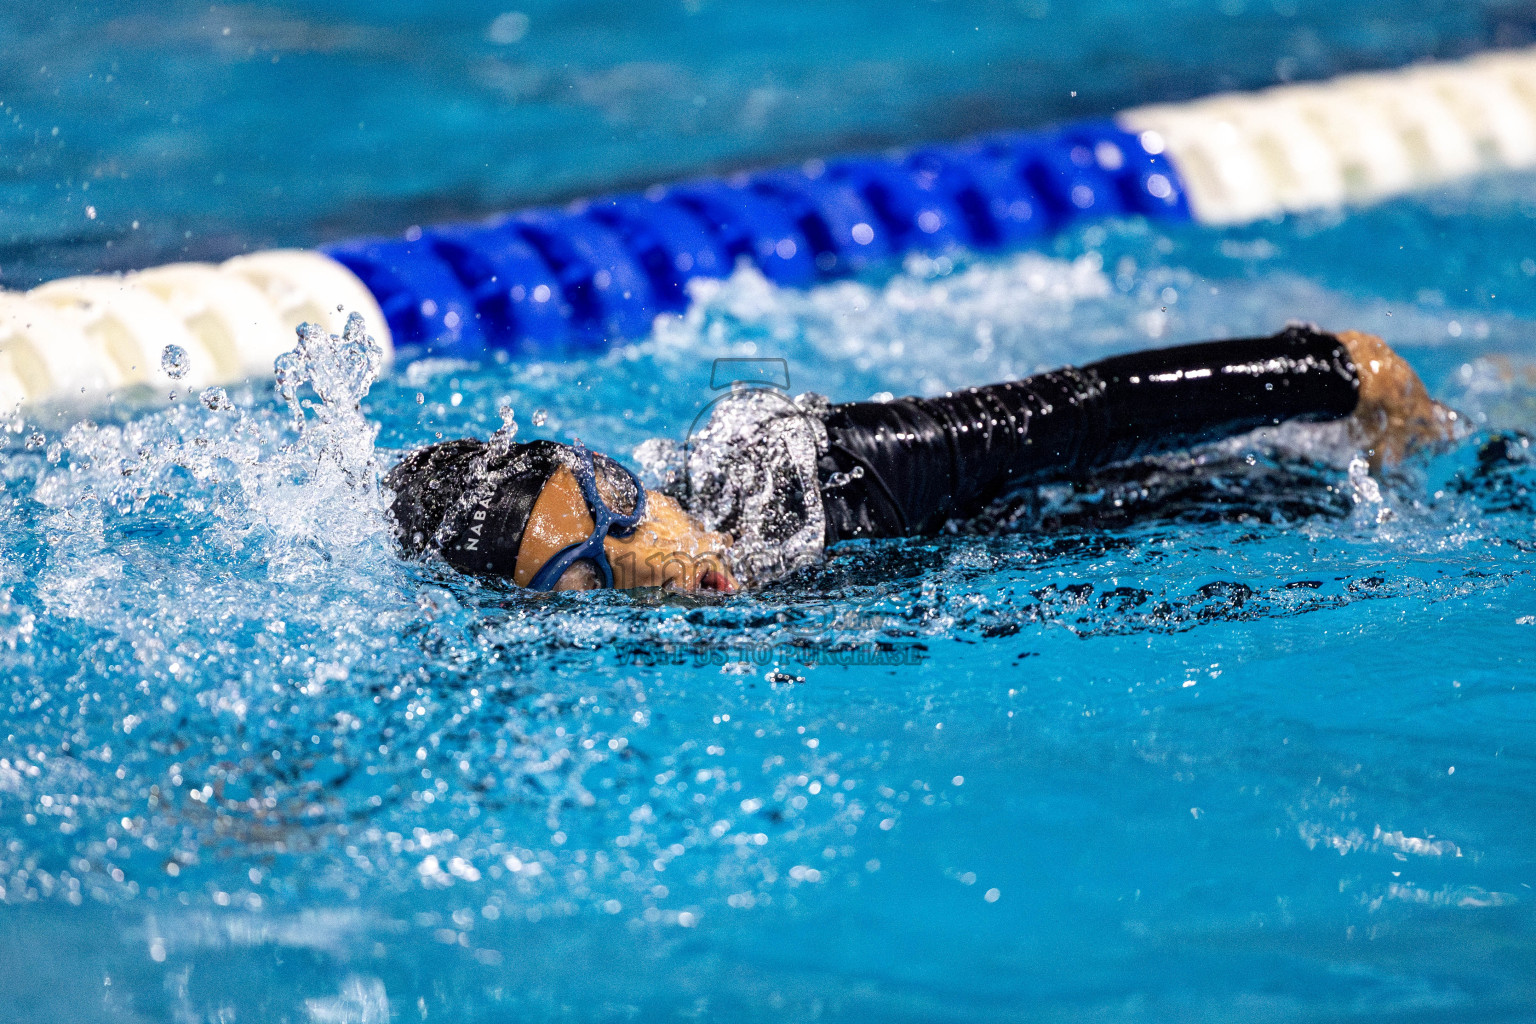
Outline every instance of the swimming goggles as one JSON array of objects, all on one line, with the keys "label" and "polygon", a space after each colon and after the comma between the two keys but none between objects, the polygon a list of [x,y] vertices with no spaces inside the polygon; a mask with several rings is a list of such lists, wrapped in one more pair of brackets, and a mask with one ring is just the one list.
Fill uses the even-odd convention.
[{"label": "swimming goggles", "polygon": [[635,487],[636,497],[634,508],[628,515],[621,515],[608,506],[598,491],[592,453],[578,440],[572,447],[578,460],[573,472],[588,510],[594,521],[594,529],[590,536],[561,550],[541,567],[528,585],[528,589],[536,591],[551,591],[567,569],[579,561],[587,561],[599,572],[605,588],[614,588],[613,572],[604,549],[604,539],[611,534],[621,538],[632,535],[646,513],[646,493],[637,476],[626,467],[618,466],[629,476]]}]

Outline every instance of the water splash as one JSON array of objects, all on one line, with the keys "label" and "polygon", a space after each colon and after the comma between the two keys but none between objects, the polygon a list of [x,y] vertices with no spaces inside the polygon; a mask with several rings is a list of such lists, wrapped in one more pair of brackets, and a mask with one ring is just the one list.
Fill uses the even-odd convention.
[{"label": "water splash", "polygon": [[[208,388],[203,395],[204,414],[178,406],[117,426],[81,422],[67,430],[61,448],[69,454],[68,472],[40,479],[34,496],[62,517],[76,517],[91,507],[140,512],[171,494],[175,505],[210,522],[213,537],[233,550],[258,542],[274,576],[282,578],[321,567],[345,553],[351,558],[382,551],[385,532],[378,488],[379,467],[373,441],[378,428],[364,417],[359,405],[383,364],[382,350],[367,333],[361,316],[353,313],[342,336],[331,335],[309,323],[298,328],[299,345],[276,360],[276,383],[291,412],[296,435],[284,441],[269,423],[236,409],[223,388]],[[311,387],[319,402],[299,398],[304,385]],[[207,415],[235,411],[236,417]]]},{"label": "water splash", "polygon": [[[232,387],[230,412],[191,403],[78,430],[57,469],[16,441],[0,475],[11,501],[0,507],[0,660],[15,681],[0,773],[0,901],[102,900],[112,913],[154,915],[130,957],[195,975],[188,1007],[215,1016],[194,982],[211,957],[304,961],[270,986],[289,1001],[266,1015],[341,1019],[379,1009],[372,974],[389,981],[389,1010],[414,1014],[419,990],[398,963],[423,963],[466,1001],[542,948],[553,979],[575,943],[641,935],[652,950],[674,943],[764,942],[821,914],[853,920],[916,883],[936,902],[924,932],[958,920],[945,942],[998,942],[985,920],[966,917],[992,891],[1069,920],[1052,865],[1082,854],[1130,864],[1146,849],[1217,875],[1236,862],[1202,854],[1158,815],[1171,792],[1183,826],[1210,830],[1240,814],[1270,816],[1343,765],[1406,764],[1418,739],[1344,723],[1338,747],[1295,760],[1301,727],[1361,709],[1362,676],[1337,670],[1338,637],[1379,634],[1398,616],[1471,636],[1527,610],[1529,586],[1504,539],[1530,544],[1530,464],[1518,437],[1487,456],[1469,448],[1424,471],[1433,482],[1379,480],[1392,522],[1353,514],[1349,438],[1297,426],[1236,440],[1056,497],[1002,530],[905,543],[851,545],[776,586],[720,603],[611,594],[537,596],[393,558],[367,460],[386,461],[365,417],[380,419],[400,445],[511,429],[507,408],[553,410],[547,422],[612,452],[650,436],[684,437],[712,355],[785,339],[798,384],[849,398],[995,380],[1005,372],[1141,346],[1144,280],[1185,288],[1162,267],[1104,293],[1104,267],[1032,256],[1001,266],[927,268],[889,285],[858,285],[884,335],[864,344],[857,316],[816,312],[833,299],[735,280],[678,322],[697,332],[570,364],[415,367],[369,390],[310,386],[340,339],[302,338],[276,402]],[[1511,847],[1462,822],[1419,828],[1413,817],[1456,813],[1424,786],[1392,791],[1378,779],[1360,800],[1391,833],[1449,836],[1469,854],[1447,872]],[[1219,315],[1273,324],[1307,306],[1308,294],[1265,279]],[[1214,333],[1216,313],[1187,296],[1169,306],[1164,339]],[[977,862],[1001,827],[1032,840],[1006,849],[1039,860],[1006,877]],[[1256,856],[1288,879],[1309,878],[1311,850],[1292,837]],[[888,671],[835,659],[893,647],[932,659]],[[1415,664],[1376,697],[1395,711],[1431,672]],[[658,444],[648,468],[683,484],[688,452]],[[1260,906],[1247,865],[1221,884],[1242,913]],[[1487,746],[1447,716],[1427,725],[1446,748]],[[612,990],[660,985],[648,965],[616,969]],[[1006,307],[1025,326],[977,334],[985,307]],[[1309,920],[1338,909],[1326,878],[1298,915]],[[923,883],[939,864],[965,902]],[[1375,665],[1393,649],[1346,651],[1349,664]],[[356,983],[358,949],[387,951]],[[82,449],[118,430],[98,467]],[[1265,792],[1220,806],[1257,777]],[[1338,699],[1298,702],[1298,685]],[[1098,905],[1118,927],[1125,902]]]},{"label": "water splash", "polygon": [[[508,403],[504,403],[497,408],[501,424],[493,436],[492,443],[498,445],[503,450],[509,448],[515,441],[519,428],[515,415],[515,409]],[[542,425],[538,419],[535,413],[536,425]]]},{"label": "water splash", "polygon": [[729,555],[733,571],[749,585],[762,585],[816,563],[824,549],[825,516],[817,479],[817,461],[828,440],[819,414],[826,408],[826,398],[810,393],[793,400],[776,390],[744,388],[729,393],[702,413],[683,444],[657,438],[639,445],[634,454],[650,483],[677,498],[707,528],[733,537]]},{"label": "water splash", "polygon": [[1361,513],[1377,524],[1382,524],[1393,518],[1393,511],[1387,504],[1378,481],[1371,476],[1369,464],[1364,458],[1355,457],[1351,460],[1348,467],[1348,477],[1354,503]]},{"label": "water splash", "polygon": [[201,391],[200,400],[204,407],[214,412],[233,411],[235,407],[229,398],[225,388],[218,386],[211,386]]},{"label": "water splash", "polygon": [[[253,508],[277,534],[299,549],[377,553],[386,547],[389,534],[379,496],[380,464],[373,444],[379,427],[364,416],[360,404],[383,366],[383,351],[368,333],[361,314],[352,313],[341,335],[331,335],[318,325],[304,324],[298,329],[299,345],[276,360],[275,373],[279,394],[286,401],[299,431],[299,439],[258,472],[259,485],[251,492]],[[298,397],[301,386],[308,384],[320,401],[318,405]]]},{"label": "water splash", "polygon": [[931,394],[983,380],[1009,379],[1083,358],[1081,353],[1123,333],[1123,325],[1085,323],[1083,313],[1115,295],[1097,252],[1067,261],[1026,252],[1002,261],[971,261],[960,255],[908,257],[904,271],[880,285],[848,280],[805,291],[777,288],[757,271],[745,266],[724,281],[697,279],[689,284],[692,301],[686,314],[658,318],[652,345],[658,357],[669,362],[719,356],[726,341],[734,354],[787,354],[801,378],[796,386],[846,398],[861,398],[877,391]]}]

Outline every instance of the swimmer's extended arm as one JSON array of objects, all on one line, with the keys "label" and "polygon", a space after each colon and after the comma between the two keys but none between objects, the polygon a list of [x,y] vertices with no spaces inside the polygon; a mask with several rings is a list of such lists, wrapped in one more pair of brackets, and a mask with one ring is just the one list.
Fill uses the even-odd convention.
[{"label": "swimmer's extended arm", "polygon": [[1365,412],[1367,437],[1378,459],[1391,461],[1444,425],[1411,369],[1378,339],[1358,334],[1334,335],[1294,326],[1272,337],[1204,343],[1119,356],[1088,365],[929,399],[842,405],[831,409],[825,419],[830,446],[821,466],[829,540],[922,534],[937,530],[947,520],[972,514],[1015,487],[1054,478],[1070,478],[1119,461],[1183,448],[1293,419],[1328,420]]},{"label": "swimmer's extended arm", "polygon": [[[1353,332],[1334,335],[1293,327],[1275,337],[1202,344],[1129,355],[937,398],[835,406],[823,416],[829,445],[818,467],[828,540],[924,534],[978,511],[1011,489],[1053,477],[1072,477],[1113,462],[1187,446],[1289,419],[1337,419],[1354,413],[1374,463],[1392,462],[1414,447],[1449,436],[1455,415],[1432,401],[1410,367],[1378,338]],[[710,531],[668,496],[650,493],[642,519],[603,536],[600,556],[589,550],[603,515],[611,523],[638,496],[623,489],[617,464],[576,451],[578,466],[593,474],[591,495],[569,467],[564,447],[546,440],[511,446],[461,439],[410,453],[386,478],[399,537],[410,554],[435,553],[460,570],[506,574],[527,587],[557,556],[577,559],[555,583],[555,589],[586,589],[606,582],[603,562],[620,588],[667,586],[687,590],[735,591],[726,535]]]}]

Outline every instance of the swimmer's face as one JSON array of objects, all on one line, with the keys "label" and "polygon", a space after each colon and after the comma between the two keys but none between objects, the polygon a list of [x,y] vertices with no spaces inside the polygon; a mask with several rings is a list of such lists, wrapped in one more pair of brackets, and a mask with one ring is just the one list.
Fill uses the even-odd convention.
[{"label": "swimmer's face", "polygon": [[[606,537],[604,549],[612,570],[616,589],[655,587],[687,591],[734,592],[738,586],[724,559],[731,538],[702,529],[672,498],[648,491],[645,516],[629,538]],[[533,505],[520,543],[513,579],[521,586],[528,586],[540,568],[563,549],[590,536],[595,525],[573,474],[563,467],[552,473]],[[561,576],[554,590],[597,589],[602,585],[599,575],[587,562],[576,562]],[[617,492],[601,470],[596,481],[603,500],[616,508]]]}]

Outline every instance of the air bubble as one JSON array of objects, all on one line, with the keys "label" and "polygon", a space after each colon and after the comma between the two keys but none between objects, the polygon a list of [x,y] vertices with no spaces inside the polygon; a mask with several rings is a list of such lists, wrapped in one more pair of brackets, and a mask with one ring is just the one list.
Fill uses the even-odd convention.
[{"label": "air bubble", "polygon": [[827,489],[835,489],[846,485],[852,481],[862,478],[864,474],[863,466],[856,466],[849,471],[833,473],[828,477],[826,485]]}]

